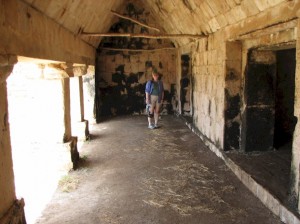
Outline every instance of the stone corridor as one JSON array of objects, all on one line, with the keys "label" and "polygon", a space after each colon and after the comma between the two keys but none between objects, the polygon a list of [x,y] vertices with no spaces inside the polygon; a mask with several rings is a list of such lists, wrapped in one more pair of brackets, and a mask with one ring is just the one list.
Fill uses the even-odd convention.
[{"label": "stone corridor", "polygon": [[91,139],[84,144],[80,153],[82,158],[80,168],[69,173],[69,179],[73,181],[74,186],[65,193],[60,186],[37,222],[38,224],[65,223],[80,224],[105,223],[176,223],[187,224],[198,223],[204,224],[213,223],[241,223],[245,224],[252,223],[281,223],[279,219],[272,214],[236,177],[218,157],[205,146],[198,136],[192,133],[180,119],[174,116],[162,116],[159,129],[151,130],[147,128],[146,116],[122,116],[103,121],[91,128]]}]

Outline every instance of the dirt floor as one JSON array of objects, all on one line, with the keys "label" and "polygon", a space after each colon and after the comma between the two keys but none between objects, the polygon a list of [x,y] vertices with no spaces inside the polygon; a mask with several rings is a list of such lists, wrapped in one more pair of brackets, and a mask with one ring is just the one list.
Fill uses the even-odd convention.
[{"label": "dirt floor", "polygon": [[241,223],[245,224],[252,223],[282,223],[258,199],[254,197],[226,166],[222,160],[218,158],[202,143],[200,139],[187,128],[181,120],[173,116],[163,116],[160,125],[159,129],[151,130],[147,128],[147,118],[143,116],[126,116],[111,119],[94,126],[91,132],[91,140],[85,143],[81,149],[82,165],[79,170],[70,172],[68,176],[61,180],[61,184],[55,193],[52,199],[37,222],[38,224],[63,223],[81,224],[118,223],[173,223],[203,224],[216,223]]}]

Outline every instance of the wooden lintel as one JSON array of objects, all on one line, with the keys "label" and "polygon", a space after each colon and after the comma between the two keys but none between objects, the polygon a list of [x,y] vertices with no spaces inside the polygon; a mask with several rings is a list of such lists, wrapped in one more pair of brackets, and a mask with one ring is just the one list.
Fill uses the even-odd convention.
[{"label": "wooden lintel", "polygon": [[112,13],[117,16],[124,19],[129,20],[137,24],[139,24],[139,25],[147,28],[150,29],[160,32],[160,30],[158,28],[148,25],[137,20],[127,16],[123,15],[112,10],[111,11]]},{"label": "wooden lintel", "polygon": [[138,38],[157,39],[161,39],[180,38],[188,38],[197,39],[207,37],[206,35],[192,34],[157,34],[159,35],[151,34],[142,34],[124,33],[92,33],[82,32],[82,34],[80,34],[84,36],[101,37],[121,37]]},{"label": "wooden lintel", "polygon": [[233,39],[237,40],[242,40],[255,38],[260,37],[266,35],[272,34],[290,29],[297,27],[298,20],[296,19],[292,19],[292,20],[279,23],[274,25],[259,29],[253,31],[248,33],[239,35],[239,36]]}]

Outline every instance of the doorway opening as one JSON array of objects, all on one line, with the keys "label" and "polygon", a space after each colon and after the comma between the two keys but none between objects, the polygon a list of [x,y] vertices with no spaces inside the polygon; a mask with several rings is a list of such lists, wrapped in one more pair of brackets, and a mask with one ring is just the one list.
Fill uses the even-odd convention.
[{"label": "doorway opening", "polygon": [[275,100],[274,139],[274,148],[278,150],[292,150],[293,133],[295,128],[296,122],[296,117],[294,117],[295,83],[296,51],[295,49],[288,49],[286,50],[281,50],[276,52],[276,59],[277,63],[276,65],[277,69],[277,73],[275,87]]},{"label": "doorway opening", "polygon": [[20,62],[15,65],[12,73],[7,80],[8,102],[9,119],[14,173],[16,194],[17,198],[24,198],[25,202],[25,213],[27,224],[35,223],[36,219],[40,216],[47,203],[51,200],[53,194],[61,177],[67,174],[68,167],[65,167],[69,160],[69,155],[61,142],[64,131],[63,125],[63,104],[61,95],[62,89],[61,81],[59,79],[47,80],[43,78],[45,70],[43,67],[37,64],[28,62]]},{"label": "doorway opening", "polygon": [[295,48],[274,51],[268,50],[264,51],[250,50],[248,54],[248,62],[245,77],[245,110],[243,115],[242,128],[242,150],[246,152],[257,151],[266,151],[284,149],[291,151],[293,134],[296,123],[294,115],[295,74],[296,64],[296,53]]},{"label": "doorway opening", "polygon": [[186,116],[191,117],[192,115],[192,94],[191,75],[191,66],[190,57],[188,54],[185,54],[181,55],[181,70],[180,89],[180,111],[183,116]]},{"label": "doorway opening", "polygon": [[245,84],[244,89],[243,108],[241,105],[241,151],[245,153],[231,154],[228,156],[232,159],[256,180],[260,184],[270,191],[274,195],[285,205],[289,206],[290,174],[291,168],[293,134],[297,120],[294,116],[295,73],[296,71],[296,53],[295,48],[287,48],[283,49],[269,49],[265,50],[251,49],[248,53],[247,64],[245,70]]}]

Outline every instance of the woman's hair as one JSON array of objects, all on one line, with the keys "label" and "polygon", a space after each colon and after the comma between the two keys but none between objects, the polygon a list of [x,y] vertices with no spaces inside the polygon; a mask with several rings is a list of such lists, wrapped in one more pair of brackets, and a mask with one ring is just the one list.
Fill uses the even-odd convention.
[{"label": "woman's hair", "polygon": [[154,66],[152,69],[152,76],[154,74],[158,74],[158,72],[156,68]]}]

